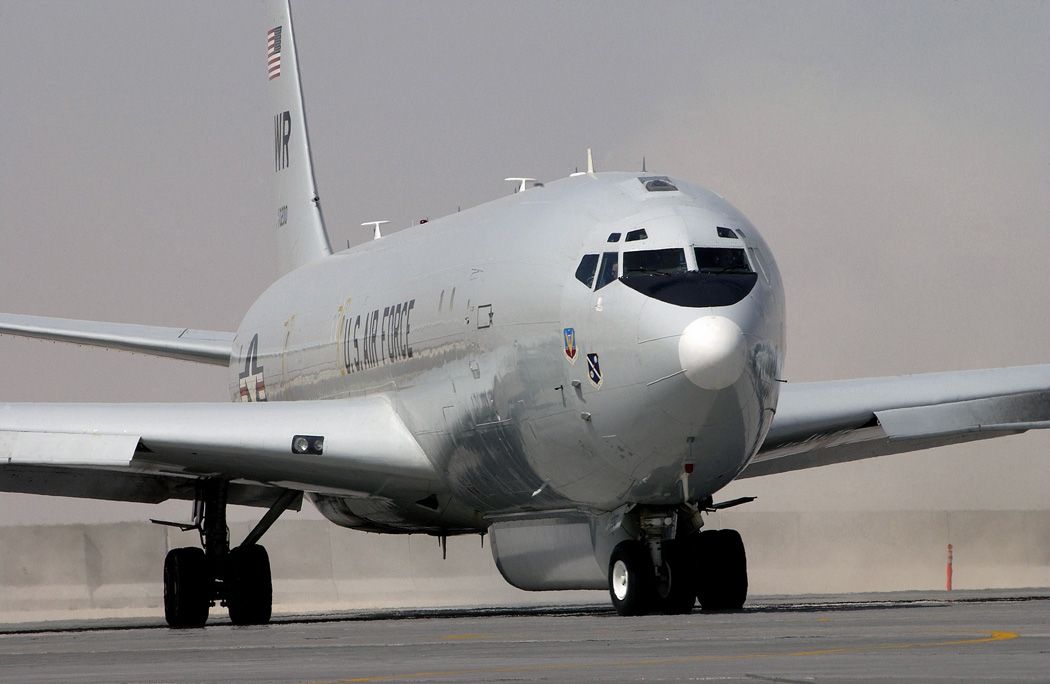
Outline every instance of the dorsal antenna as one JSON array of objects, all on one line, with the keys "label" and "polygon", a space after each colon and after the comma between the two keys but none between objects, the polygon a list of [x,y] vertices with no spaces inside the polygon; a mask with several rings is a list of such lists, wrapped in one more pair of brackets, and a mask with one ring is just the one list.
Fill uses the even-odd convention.
[{"label": "dorsal antenna", "polygon": [[534,178],[522,177],[509,177],[504,179],[505,181],[519,183],[518,187],[514,190],[515,193],[523,191],[527,189],[527,182],[534,182],[537,180]]},{"label": "dorsal antenna", "polygon": [[646,163],[646,158],[643,154],[642,166],[642,170],[641,168],[642,173],[646,173],[647,172]]},{"label": "dorsal antenna", "polygon": [[592,156],[592,152],[591,148],[587,148],[587,174],[594,174],[594,168]]},{"label": "dorsal antenna", "polygon": [[382,238],[381,228],[379,227],[390,222],[387,220],[376,220],[374,221],[366,221],[361,224],[362,227],[373,227],[373,239],[376,240]]}]

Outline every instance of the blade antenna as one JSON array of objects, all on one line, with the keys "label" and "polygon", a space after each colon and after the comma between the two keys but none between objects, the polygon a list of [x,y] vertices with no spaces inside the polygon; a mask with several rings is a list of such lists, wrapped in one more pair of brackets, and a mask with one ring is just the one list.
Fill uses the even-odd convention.
[{"label": "blade antenna", "polygon": [[504,179],[504,181],[517,183],[518,185],[514,191],[515,193],[522,192],[527,189],[527,183],[536,181],[536,178],[522,177],[509,177]]},{"label": "blade antenna", "polygon": [[361,224],[362,227],[373,227],[373,239],[377,240],[383,237],[379,227],[390,222],[387,220],[375,220],[373,221],[366,221]]}]

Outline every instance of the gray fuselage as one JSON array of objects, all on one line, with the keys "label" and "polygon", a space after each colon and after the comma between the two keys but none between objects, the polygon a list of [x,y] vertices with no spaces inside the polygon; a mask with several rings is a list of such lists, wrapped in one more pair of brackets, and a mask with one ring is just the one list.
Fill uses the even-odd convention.
[{"label": "gray fuselage", "polygon": [[[732,480],[758,450],[775,411],[784,346],[784,296],[777,266],[763,239],[742,214],[712,192],[674,179],[664,179],[672,189],[649,190],[637,173],[578,174],[378,239],[297,269],[273,284],[254,304],[239,327],[231,362],[230,390],[235,400],[329,400],[385,393],[435,468],[433,490],[421,497],[418,488],[381,497],[352,498],[315,493],[312,498],[326,517],[344,526],[390,532],[461,532],[483,530],[492,517],[530,511],[565,510],[612,511],[627,504],[669,505],[701,502]],[[740,273],[698,272],[698,261],[710,254],[740,254],[747,254]],[[680,258],[675,273],[627,269],[650,255],[619,256],[623,252]],[[594,255],[599,288],[586,283],[587,254]],[[257,369],[260,382],[246,393],[242,377]],[[257,335],[255,369],[248,349]],[[613,269],[613,279],[601,284],[602,270]]]}]

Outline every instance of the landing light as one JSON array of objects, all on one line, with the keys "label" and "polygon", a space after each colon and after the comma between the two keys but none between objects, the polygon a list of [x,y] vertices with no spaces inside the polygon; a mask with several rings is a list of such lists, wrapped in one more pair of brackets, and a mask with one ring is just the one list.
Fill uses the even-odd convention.
[{"label": "landing light", "polygon": [[302,455],[309,454],[318,455],[323,454],[324,436],[297,435],[292,438],[291,448],[292,453]]}]

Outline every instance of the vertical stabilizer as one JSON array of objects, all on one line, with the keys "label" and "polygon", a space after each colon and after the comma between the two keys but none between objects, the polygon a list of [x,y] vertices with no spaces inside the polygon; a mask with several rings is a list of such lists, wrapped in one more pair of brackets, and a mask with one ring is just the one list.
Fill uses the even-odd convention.
[{"label": "vertical stabilizer", "polygon": [[267,0],[269,23],[266,36],[266,75],[272,109],[273,161],[273,214],[279,252],[279,265],[282,274],[331,254],[331,250],[322,215],[313,170],[300,80],[296,45],[292,28],[291,12],[288,0]]}]

